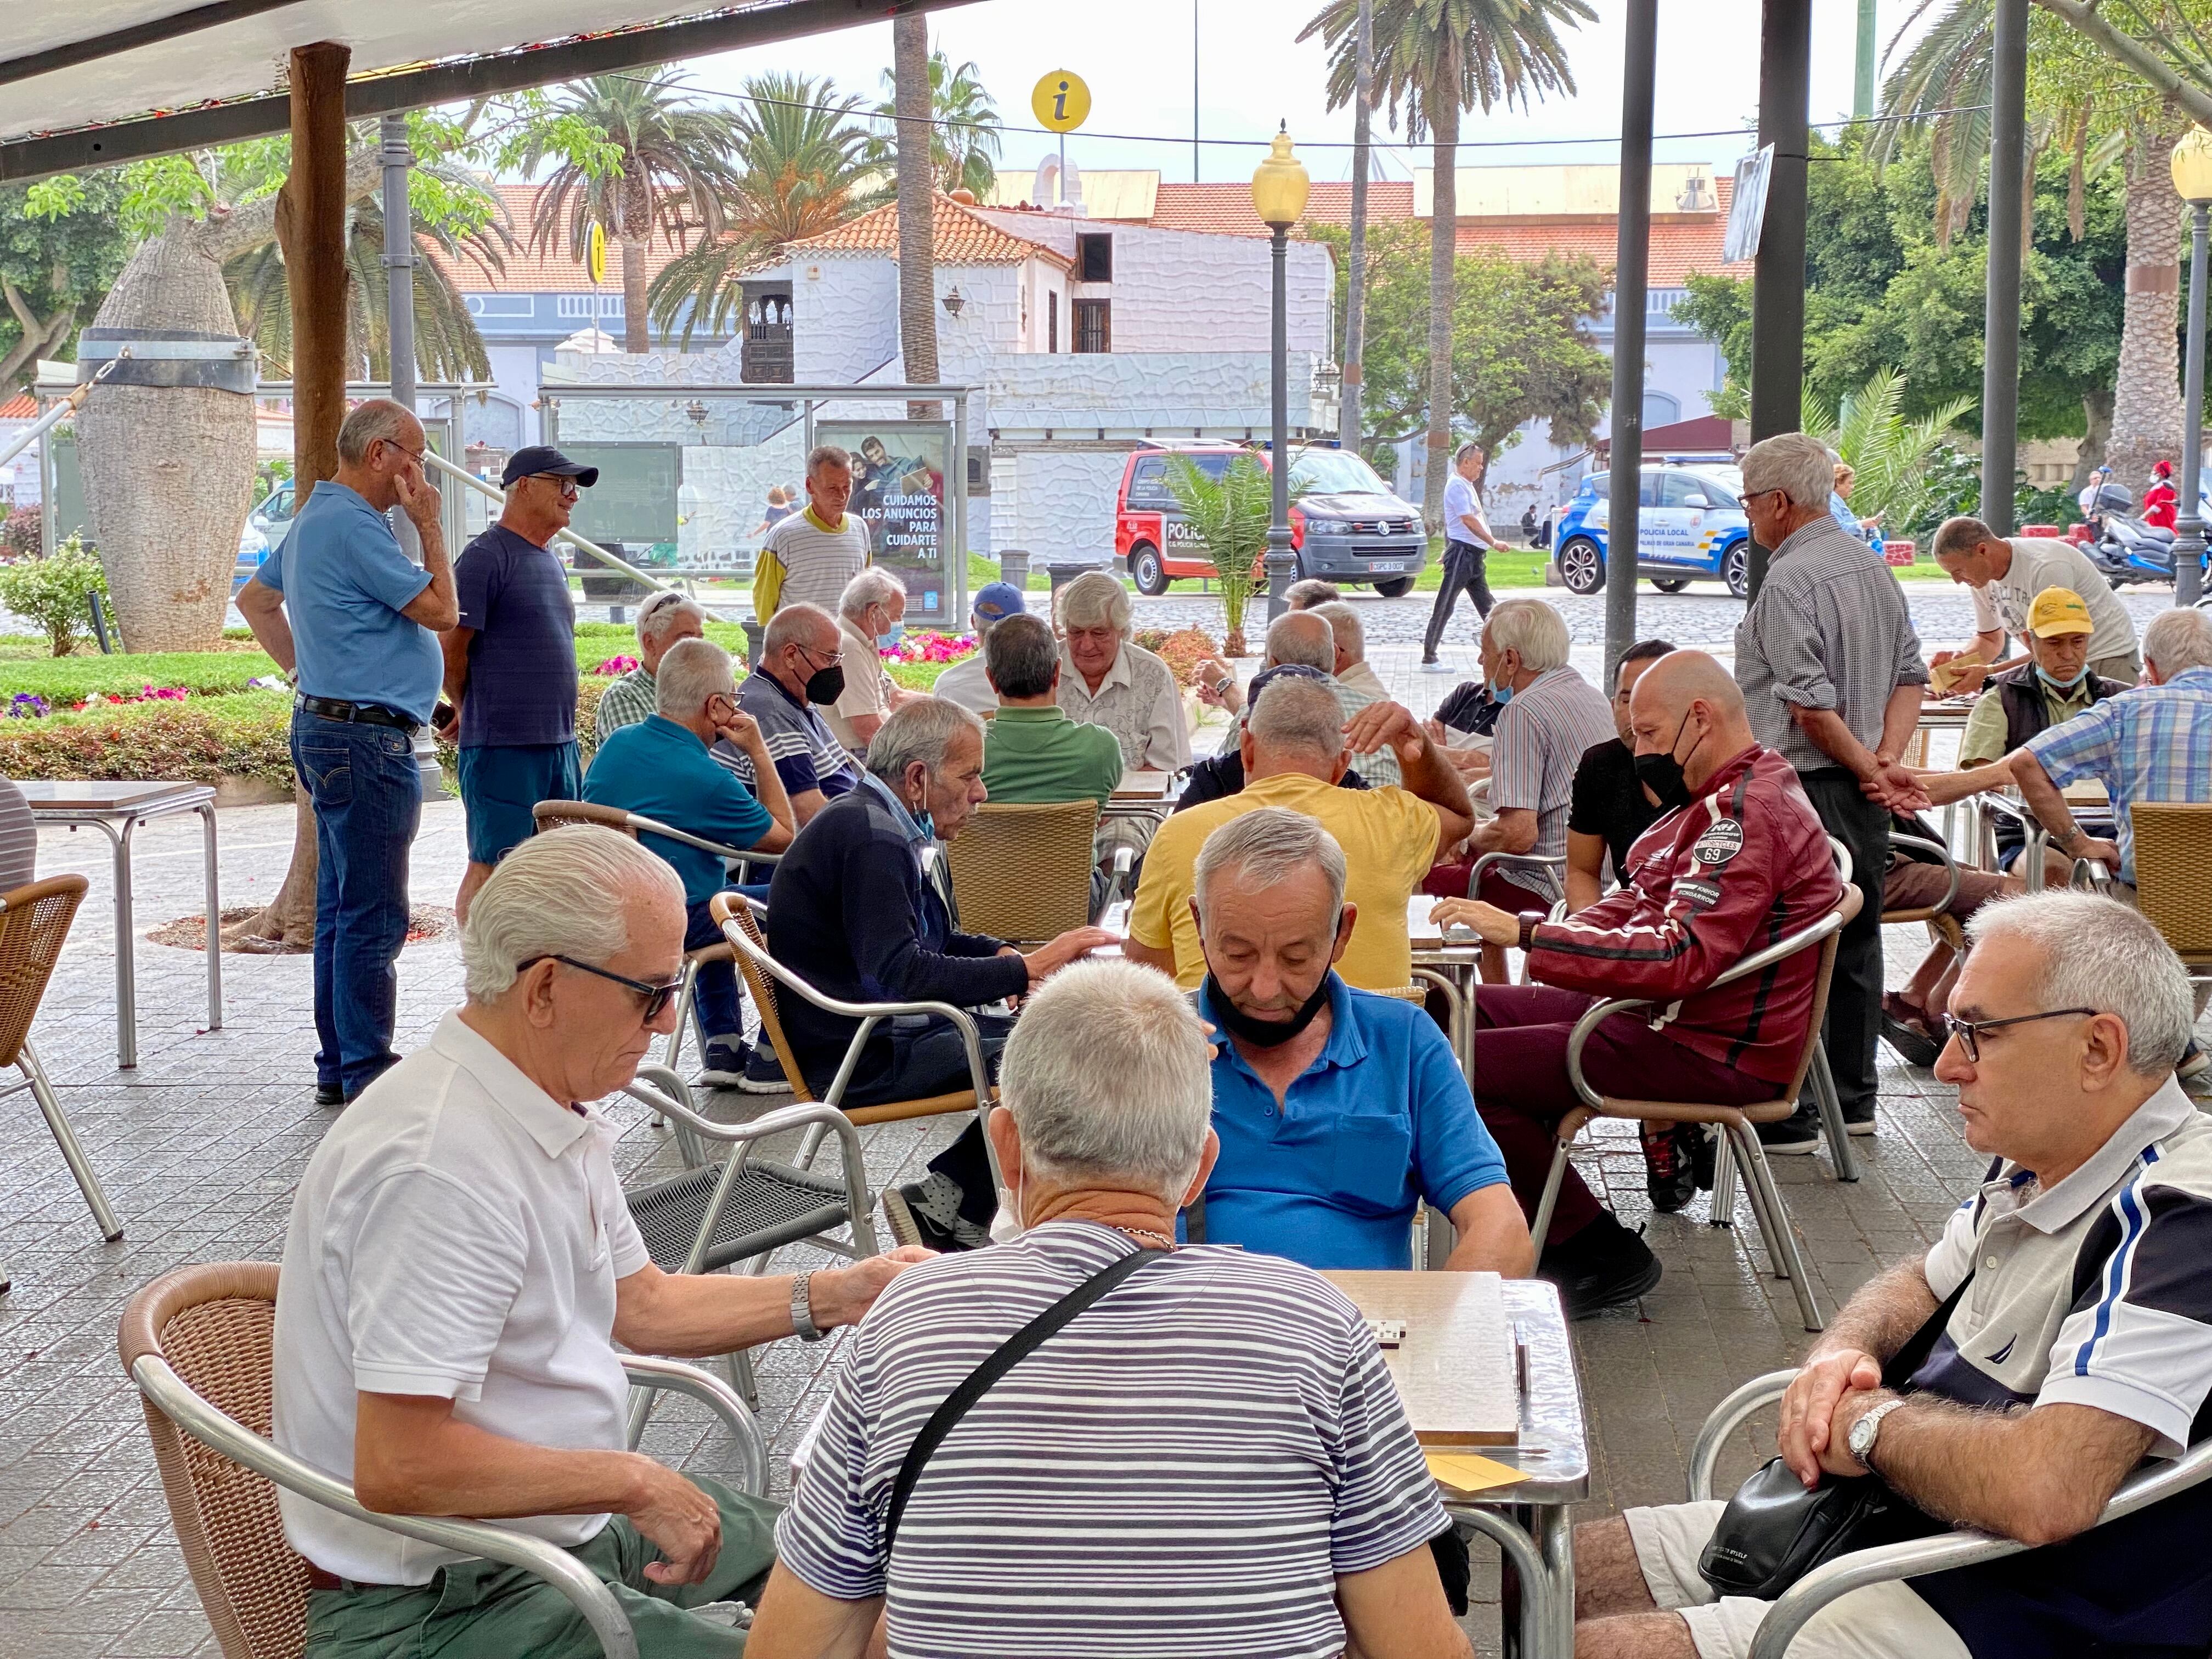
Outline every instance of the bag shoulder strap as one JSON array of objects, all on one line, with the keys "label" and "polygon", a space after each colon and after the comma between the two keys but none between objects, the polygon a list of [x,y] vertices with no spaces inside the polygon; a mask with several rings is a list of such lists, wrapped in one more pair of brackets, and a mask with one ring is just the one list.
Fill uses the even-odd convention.
[{"label": "bag shoulder strap", "polygon": [[925,1465],[954,1426],[990,1388],[1017,1364],[1149,1261],[1169,1254],[1166,1250],[1146,1247],[1122,1256],[1085,1279],[996,1347],[937,1408],[910,1446],[903,1460],[893,1489],[884,1525],[884,1554],[890,1555],[903,1511]]},{"label": "bag shoulder strap", "polygon": [[1975,1274],[1972,1269],[1923,1324],[1900,1346],[1883,1367],[1882,1385],[1893,1390],[1905,1390],[1913,1373],[1924,1364],[1972,1282]]}]

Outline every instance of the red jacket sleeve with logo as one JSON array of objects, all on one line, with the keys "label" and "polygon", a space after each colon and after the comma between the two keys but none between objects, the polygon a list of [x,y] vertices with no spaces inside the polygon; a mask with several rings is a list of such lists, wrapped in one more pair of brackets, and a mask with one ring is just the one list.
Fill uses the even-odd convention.
[{"label": "red jacket sleeve with logo", "polygon": [[1729,761],[1690,805],[1660,817],[1631,848],[1626,884],[1571,918],[1536,927],[1528,956],[1533,980],[1602,997],[1646,999],[1662,1005],[1655,1018],[1668,1036],[1710,1059],[1778,1083],[1792,1076],[1808,1021],[1818,952],[1803,951],[1763,971],[1710,991],[1703,988],[1742,958],[1813,923],[1838,902],[1841,891],[1823,828],[1790,764],[1772,750],[1754,748]]}]

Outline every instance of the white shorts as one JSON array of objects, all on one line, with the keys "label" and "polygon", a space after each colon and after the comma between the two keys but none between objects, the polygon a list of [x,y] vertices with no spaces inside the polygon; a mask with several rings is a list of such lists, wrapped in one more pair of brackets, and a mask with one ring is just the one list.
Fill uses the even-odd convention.
[{"label": "white shorts", "polygon": [[[1626,1522],[1646,1585],[1660,1609],[1678,1612],[1687,1625],[1699,1659],[1748,1659],[1758,1627],[1772,1603],[1748,1597],[1718,1597],[1698,1571],[1698,1560],[1725,1509],[1723,1502],[1714,1501],[1626,1510]],[[1805,1626],[1790,1648],[1790,1659],[1972,1659],[1968,1649],[1948,1624],[1902,1580],[1854,1589],[1831,1603]]]}]

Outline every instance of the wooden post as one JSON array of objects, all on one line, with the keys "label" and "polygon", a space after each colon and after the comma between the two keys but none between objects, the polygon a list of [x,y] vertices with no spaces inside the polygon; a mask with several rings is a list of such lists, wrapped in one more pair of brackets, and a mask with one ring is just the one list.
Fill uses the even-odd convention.
[{"label": "wooden post", "polygon": [[276,230],[285,264],[293,331],[295,511],[305,504],[314,483],[336,472],[337,432],[345,415],[347,273],[344,257],[347,215],[345,86],[350,53],[343,45],[325,42],[296,48],[290,54],[291,165],[276,207]]}]

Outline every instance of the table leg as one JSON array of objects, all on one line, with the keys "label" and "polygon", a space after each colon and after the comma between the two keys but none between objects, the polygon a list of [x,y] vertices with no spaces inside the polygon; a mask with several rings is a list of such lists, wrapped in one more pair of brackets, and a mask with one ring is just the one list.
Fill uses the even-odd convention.
[{"label": "table leg", "polygon": [[222,1028],[223,1012],[222,979],[217,830],[213,802],[206,803],[197,809],[204,823],[204,874],[206,911],[206,943],[210,1031]]},{"label": "table leg", "polygon": [[98,825],[112,840],[115,891],[113,900],[116,957],[118,1070],[137,1066],[135,988],[135,944],[131,884],[131,841],[137,817],[125,817],[119,830],[104,821]]},{"label": "table leg", "polygon": [[1575,1613],[1576,1595],[1571,1524],[1567,1504],[1547,1504],[1536,1510],[1536,1540],[1548,1569],[1548,1595],[1551,1630],[1547,1659],[1572,1659],[1575,1644]]},{"label": "table leg", "polygon": [[[1537,1541],[1508,1515],[1492,1508],[1448,1505],[1448,1512],[1495,1541],[1513,1566],[1520,1585],[1522,1606],[1520,1638],[1521,1659],[1571,1659],[1571,1647],[1556,1655],[1553,1650],[1551,1632],[1556,1623],[1552,1605],[1554,1594],[1552,1572]],[[1570,1599],[1567,1629],[1571,1632],[1572,1606]]]}]

